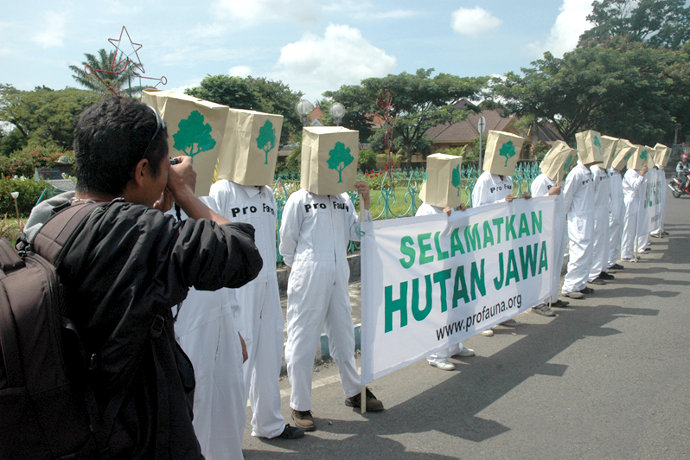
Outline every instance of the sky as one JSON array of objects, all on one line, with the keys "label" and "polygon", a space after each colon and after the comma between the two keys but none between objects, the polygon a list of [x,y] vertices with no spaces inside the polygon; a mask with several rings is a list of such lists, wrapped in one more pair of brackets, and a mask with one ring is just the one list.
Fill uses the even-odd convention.
[{"label": "sky", "polygon": [[[223,74],[260,77],[281,81],[313,102],[321,99],[323,92],[358,83],[363,79],[407,72],[413,74],[419,67],[460,76],[499,75],[525,67],[548,50],[558,57],[575,47],[580,34],[589,27],[586,17],[591,10],[591,0],[428,0],[424,1],[284,0],[125,0],[20,1],[5,1],[0,19],[0,81],[26,91],[42,85],[55,89],[78,86],[68,65],[82,66],[86,53],[96,54],[99,49],[114,50],[113,40],[132,60],[140,62],[152,85],[164,76],[168,83],[158,88],[178,90],[198,85],[205,76]],[[122,34],[123,25],[129,34]]]}]

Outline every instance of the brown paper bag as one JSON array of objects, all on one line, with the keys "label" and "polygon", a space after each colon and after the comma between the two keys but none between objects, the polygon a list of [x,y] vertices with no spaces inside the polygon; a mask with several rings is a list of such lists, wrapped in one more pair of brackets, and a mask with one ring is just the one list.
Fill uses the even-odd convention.
[{"label": "brown paper bag", "polygon": [[631,143],[626,139],[620,139],[616,145],[616,149],[614,157],[612,162],[611,167],[620,171],[623,167],[627,167],[628,162],[636,152],[637,147]]},{"label": "brown paper bag", "polygon": [[242,185],[266,185],[272,183],[278,154],[278,149],[283,121],[283,116],[247,110],[229,108],[222,148],[218,158],[217,179],[226,179]]},{"label": "brown paper bag", "polygon": [[483,164],[483,170],[488,171],[494,174],[506,176],[512,176],[519,159],[521,149],[525,139],[512,133],[490,130],[487,137],[487,141]]},{"label": "brown paper bag", "polygon": [[603,163],[601,167],[606,170],[610,168],[614,158],[617,144],[619,139],[609,136],[603,135],[600,139],[602,147],[603,159]]},{"label": "brown paper bag", "polygon": [[197,174],[195,192],[197,196],[208,195],[214,176],[218,156],[222,146],[228,111],[227,106],[207,101],[187,95],[168,90],[158,90],[148,89],[143,91],[142,101],[154,107],[166,123],[168,134],[169,153],[171,157],[185,155],[193,157],[193,168]]},{"label": "brown paper bag", "polygon": [[659,165],[665,168],[670,158],[671,150],[670,148],[660,143],[657,143],[654,148],[655,152],[654,158],[654,162]]},{"label": "brown paper bag", "polygon": [[552,148],[548,151],[539,165],[542,172],[550,179],[554,181],[559,181],[566,176],[571,167],[576,163],[577,157],[575,150],[569,147],[564,141],[558,140],[553,144]]},{"label": "brown paper bag", "polygon": [[341,127],[330,127],[304,127],[302,138],[301,167],[301,187],[313,193],[323,195],[333,195],[342,193],[353,189],[357,173],[357,161],[359,150],[359,132]]},{"label": "brown paper bag", "polygon": [[591,130],[581,132],[576,133],[577,150],[579,159],[584,165],[603,163],[603,147],[601,141],[601,133]]},{"label": "brown paper bag", "polygon": [[440,153],[436,153],[427,156],[426,165],[426,179],[420,191],[420,198],[423,202],[433,206],[444,208],[449,207],[453,209],[462,204],[462,180],[461,171],[462,157]]},{"label": "brown paper bag", "polygon": [[636,145],[635,150],[633,154],[629,159],[627,163],[627,169],[634,169],[640,171],[642,167],[646,166],[648,162],[648,158],[649,154],[645,146],[640,145]]}]

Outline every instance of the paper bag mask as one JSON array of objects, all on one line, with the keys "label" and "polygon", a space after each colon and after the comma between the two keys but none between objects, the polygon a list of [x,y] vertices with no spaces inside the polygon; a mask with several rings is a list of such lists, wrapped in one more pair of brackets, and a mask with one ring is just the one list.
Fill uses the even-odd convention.
[{"label": "paper bag mask", "polygon": [[461,171],[462,157],[439,153],[428,155],[426,162],[426,179],[422,186],[419,197],[423,202],[433,206],[444,208],[449,207],[453,209],[462,204],[462,182]]},{"label": "paper bag mask", "polygon": [[483,170],[497,175],[512,176],[519,159],[520,153],[524,140],[525,139],[512,133],[490,130],[488,134],[483,166]]},{"label": "paper bag mask", "polygon": [[358,131],[329,126],[330,127],[307,127],[303,128],[301,159],[301,188],[313,193],[323,195],[333,195],[345,192],[353,188],[357,172],[357,161],[359,150],[359,135]]},{"label": "paper bag mask", "polygon": [[197,196],[208,195],[213,179],[219,153],[222,145],[228,112],[227,106],[207,101],[187,95],[167,90],[156,90],[148,89],[143,91],[142,101],[154,107],[166,123],[168,132],[169,155],[172,157],[184,155],[193,157],[193,168],[197,174],[195,192]]},{"label": "paper bag mask", "polygon": [[603,151],[600,133],[592,130],[576,133],[577,150],[579,159],[583,165],[586,165],[599,163],[603,163]]},{"label": "paper bag mask", "polygon": [[659,165],[665,168],[670,158],[671,149],[663,144],[657,143],[654,147],[655,154],[654,155],[654,163]]},{"label": "paper bag mask", "polygon": [[218,158],[217,179],[226,179],[242,185],[268,185],[273,181],[283,120],[283,116],[253,111],[229,108],[222,148]]},{"label": "paper bag mask", "polygon": [[603,163],[601,167],[606,170],[610,168],[614,158],[619,138],[603,135],[600,139],[601,145],[602,145]]},{"label": "paper bag mask", "polygon": [[627,168],[630,169],[640,170],[648,164],[649,153],[646,147],[641,145],[635,145],[636,149],[633,154],[629,159],[627,164]]},{"label": "paper bag mask", "polygon": [[614,157],[611,166],[615,169],[620,171],[628,162],[636,152],[636,146],[631,143],[626,139],[620,139],[616,145],[616,149]]},{"label": "paper bag mask", "polygon": [[577,155],[576,151],[568,146],[564,141],[558,140],[546,154],[541,162],[539,166],[542,172],[550,179],[557,182],[566,176],[571,167],[577,162]]}]

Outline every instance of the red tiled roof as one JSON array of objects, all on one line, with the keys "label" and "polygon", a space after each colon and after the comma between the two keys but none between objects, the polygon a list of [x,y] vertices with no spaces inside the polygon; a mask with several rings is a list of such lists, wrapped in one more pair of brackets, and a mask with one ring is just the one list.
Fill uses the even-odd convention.
[{"label": "red tiled roof", "polygon": [[516,118],[513,114],[503,118],[501,110],[485,110],[479,113],[472,113],[464,120],[454,123],[449,123],[438,125],[429,129],[425,134],[434,144],[453,144],[468,143],[479,137],[479,132],[477,126],[480,117],[484,116],[486,123],[485,133],[490,130],[505,131],[513,132],[517,134],[517,130],[510,126]]}]

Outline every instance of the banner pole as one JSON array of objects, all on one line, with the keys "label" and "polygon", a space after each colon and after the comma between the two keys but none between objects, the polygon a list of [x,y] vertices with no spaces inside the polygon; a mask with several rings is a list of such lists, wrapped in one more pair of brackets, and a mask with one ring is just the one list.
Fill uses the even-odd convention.
[{"label": "banner pole", "polygon": [[638,249],[637,245],[638,241],[638,237],[636,236],[634,239],[634,261],[637,262],[638,262]]},{"label": "banner pole", "polygon": [[360,411],[361,415],[366,413],[366,386],[362,386],[360,396],[360,403],[361,401],[360,407],[361,405]]}]

